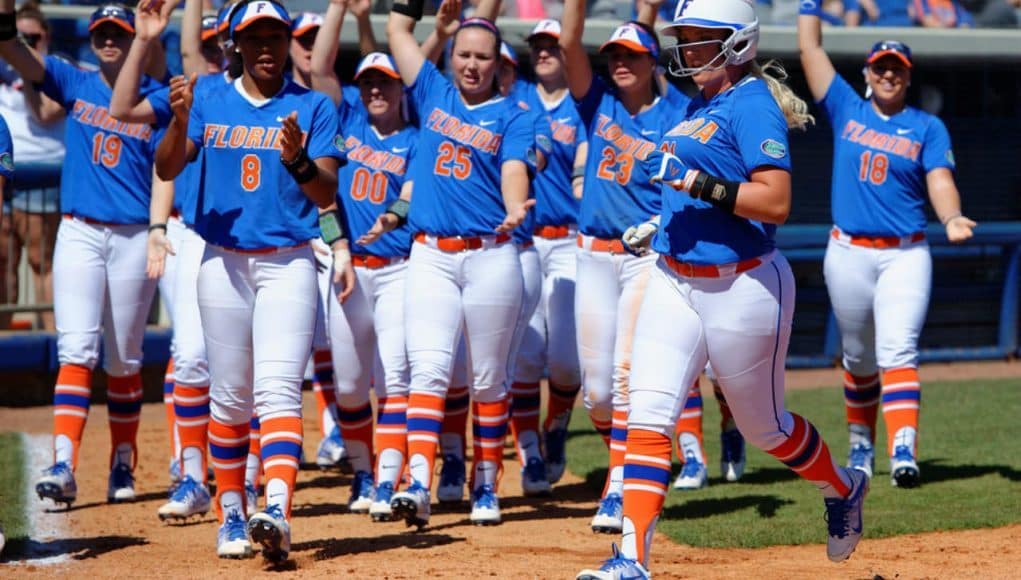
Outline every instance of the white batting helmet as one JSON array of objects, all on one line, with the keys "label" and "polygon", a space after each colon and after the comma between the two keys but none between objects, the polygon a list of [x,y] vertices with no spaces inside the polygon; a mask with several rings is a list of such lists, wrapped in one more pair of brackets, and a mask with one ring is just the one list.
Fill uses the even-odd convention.
[{"label": "white batting helmet", "polygon": [[723,41],[710,41],[720,45],[720,56],[699,67],[685,67],[682,51],[685,47],[703,43],[679,43],[669,49],[671,56],[670,72],[678,76],[690,76],[706,70],[715,70],[730,65],[741,65],[751,60],[756,56],[759,37],[759,23],[752,5],[748,0],[682,0],[676,9],[673,21],[660,31],[664,34],[678,37],[681,27],[690,27],[712,29],[726,29],[733,32]]}]

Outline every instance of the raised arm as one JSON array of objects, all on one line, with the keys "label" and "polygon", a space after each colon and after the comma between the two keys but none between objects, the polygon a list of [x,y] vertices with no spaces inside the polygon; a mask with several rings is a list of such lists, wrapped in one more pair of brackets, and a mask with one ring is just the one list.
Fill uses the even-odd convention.
[{"label": "raised arm", "polygon": [[636,20],[651,27],[655,27],[659,11],[665,0],[637,0],[637,16]]},{"label": "raised arm", "polygon": [[[393,6],[390,12],[386,28],[392,55],[400,72],[403,81],[406,86],[413,85],[426,58],[413,33],[416,22],[421,18],[423,0],[402,0]],[[444,0],[441,10],[448,2],[454,2],[460,9],[460,0]]]},{"label": "raised arm", "polygon": [[114,86],[110,104],[110,115],[123,122],[152,124],[157,121],[150,103],[146,100],[139,101],[139,90],[145,62],[154,54],[154,46],[160,44],[159,37],[169,24],[169,12],[158,10],[156,5],[151,3],[140,3],[135,22],[136,33]]},{"label": "raised arm", "polygon": [[570,92],[575,99],[582,99],[588,92],[591,86],[593,77],[592,68],[582,42],[586,12],[586,0],[565,0],[559,44],[563,53],[566,75]]},{"label": "raised arm", "polygon": [[478,17],[485,18],[491,21],[495,22],[500,12],[501,2],[500,0],[480,0],[475,9],[473,16]]},{"label": "raised arm", "polygon": [[926,180],[930,201],[937,216],[945,228],[948,240],[952,243],[959,243],[965,241],[973,236],[973,228],[977,226],[975,222],[962,214],[960,196],[951,171],[943,166],[929,171],[926,176]]},{"label": "raised arm", "polygon": [[460,14],[461,8],[460,1],[456,2],[443,2],[437,11],[434,29],[423,43],[421,49],[426,58],[433,63],[438,63],[442,56],[444,47],[448,39],[456,32],[460,25]]},{"label": "raised arm", "polygon": [[14,0],[0,0],[0,20],[4,21],[2,34],[8,38],[0,41],[0,56],[16,70],[24,81],[28,83],[39,83],[43,81],[45,76],[45,62],[42,56],[24,43],[17,39],[16,21]]},{"label": "raised arm", "polygon": [[189,120],[193,99],[193,90],[198,75],[193,74],[188,77],[175,77],[171,79],[170,90],[170,105],[173,112],[173,116],[165,133],[158,146],[155,157],[155,166],[157,174],[161,179],[168,181],[173,180],[190,160],[194,158],[197,152],[196,146],[187,137]]},{"label": "raised arm", "polygon": [[[157,40],[150,49],[145,64],[145,74],[161,82],[165,80],[168,72],[166,54],[162,43],[157,35]],[[140,14],[143,10],[158,14],[163,27],[160,31],[160,35],[169,23],[170,15],[181,0],[145,0],[139,3],[137,10]],[[137,34],[137,22],[136,24],[136,36]]]},{"label": "raised arm", "polygon": [[343,97],[341,83],[335,71],[334,66],[337,56],[340,35],[344,18],[347,8],[347,0],[331,0],[324,15],[323,22],[316,37],[311,56],[311,71],[312,89],[325,94],[333,100],[334,104],[339,106]]},{"label": "raised arm", "polygon": [[200,75],[206,73],[206,62],[202,55],[202,46],[201,34],[203,11],[203,0],[186,0],[181,25],[181,36],[180,45],[183,71],[186,76],[195,73]]},{"label": "raised arm", "polygon": [[360,54],[363,56],[379,50],[374,34],[370,17],[372,5],[372,0],[350,0],[348,7],[351,13],[356,19],[358,33]]},{"label": "raised arm", "polygon": [[835,69],[822,44],[822,28],[820,16],[822,0],[802,0],[797,26],[799,47],[802,64],[810,90],[815,101],[821,101],[826,94],[836,74]]}]

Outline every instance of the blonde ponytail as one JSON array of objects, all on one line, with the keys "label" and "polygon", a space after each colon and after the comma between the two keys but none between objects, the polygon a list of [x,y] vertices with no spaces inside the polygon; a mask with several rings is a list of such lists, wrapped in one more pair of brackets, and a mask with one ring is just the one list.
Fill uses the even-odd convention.
[{"label": "blonde ponytail", "polygon": [[787,121],[788,127],[805,130],[809,124],[815,124],[815,118],[808,113],[808,106],[806,102],[796,95],[790,87],[785,84],[788,76],[785,70],[777,60],[770,60],[762,65],[753,60],[749,64],[749,74],[761,79],[766,83],[770,92],[782,111]]}]

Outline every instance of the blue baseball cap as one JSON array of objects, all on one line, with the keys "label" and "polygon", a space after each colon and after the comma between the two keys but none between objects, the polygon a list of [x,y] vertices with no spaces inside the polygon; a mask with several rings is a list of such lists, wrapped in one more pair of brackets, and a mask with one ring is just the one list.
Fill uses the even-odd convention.
[{"label": "blue baseball cap", "polygon": [[869,52],[866,60],[866,64],[871,64],[880,59],[886,56],[896,56],[909,70],[913,66],[911,50],[907,45],[901,42],[893,40],[886,40],[875,43]]},{"label": "blue baseball cap", "polygon": [[91,32],[99,26],[108,22],[117,25],[131,34],[135,34],[134,19],[134,13],[129,9],[118,4],[106,4],[96,9],[90,17],[88,31]]},{"label": "blue baseball cap", "polygon": [[292,29],[292,36],[299,37],[312,30],[321,27],[323,22],[323,18],[320,14],[309,12],[302,12],[293,20]]},{"label": "blue baseball cap", "polygon": [[255,0],[250,2],[237,5],[230,15],[230,26],[232,39],[236,39],[236,35],[256,22],[260,20],[268,19],[277,21],[283,24],[290,30],[292,22],[286,10],[279,3],[268,0]]},{"label": "blue baseball cap", "polygon": [[359,63],[353,78],[356,80],[364,73],[370,70],[377,70],[394,79],[400,80],[401,78],[396,66],[395,62],[390,55],[380,52],[374,52],[365,56]]},{"label": "blue baseball cap", "polygon": [[658,44],[655,38],[642,28],[634,24],[627,23],[618,27],[611,36],[609,40],[602,45],[599,50],[601,52],[614,45],[619,45],[635,52],[647,53],[655,59],[658,59],[659,53]]},{"label": "blue baseball cap", "polygon": [[502,40],[500,53],[502,58],[507,60],[509,62],[514,66],[518,66],[518,60],[517,55],[513,48],[509,44]]}]

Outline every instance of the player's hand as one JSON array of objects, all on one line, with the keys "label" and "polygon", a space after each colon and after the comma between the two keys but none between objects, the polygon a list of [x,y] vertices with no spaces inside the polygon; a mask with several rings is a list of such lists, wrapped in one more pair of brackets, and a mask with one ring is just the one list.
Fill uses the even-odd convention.
[{"label": "player's hand", "polygon": [[462,4],[461,0],[443,0],[437,11],[435,25],[436,32],[442,38],[449,38],[456,32],[460,25],[461,20]]},{"label": "player's hand", "polygon": [[508,212],[502,223],[494,229],[496,232],[501,233],[509,232],[523,223],[527,216],[528,211],[535,205],[536,199],[528,199],[525,202]]},{"label": "player's hand", "polygon": [[171,109],[176,120],[181,123],[187,123],[193,103],[194,91],[194,87],[197,80],[197,75],[193,72],[190,77],[180,76],[173,77],[170,82],[170,89],[169,98]]},{"label": "player's hand", "polygon": [[148,42],[159,38],[169,24],[170,14],[179,2],[172,0],[168,1],[160,0],[144,0],[138,4],[135,16],[135,30],[136,36],[139,40]]},{"label": "player's hand", "polygon": [[654,236],[660,227],[657,219],[653,219],[627,228],[622,236],[622,242],[626,250],[633,255],[641,257],[651,253],[651,243]]},{"label": "player's hand", "polygon": [[297,111],[293,111],[281,121],[281,159],[287,162],[291,162],[297,159],[303,146],[302,139],[302,132],[297,120]]},{"label": "player's hand", "polygon": [[166,255],[177,255],[171,243],[167,237],[164,229],[160,228],[154,228],[148,233],[147,253],[146,274],[149,279],[157,279],[161,277],[165,271]]},{"label": "player's hand", "polygon": [[339,303],[343,304],[355,289],[356,279],[352,264],[351,255],[349,249],[349,243],[345,240],[340,240],[334,243],[333,250],[333,283]]},{"label": "player's hand", "polygon": [[398,223],[398,217],[391,213],[384,212],[378,216],[376,221],[371,228],[356,241],[360,245],[368,245],[373,243],[379,239],[382,235],[391,231],[397,227]]},{"label": "player's hand", "polygon": [[948,220],[945,225],[946,234],[948,239],[951,243],[961,243],[973,237],[973,229],[977,226],[976,222],[965,216],[959,215]]},{"label": "player's hand", "polygon": [[661,182],[671,186],[678,191],[683,190],[683,184],[688,168],[680,158],[670,153],[655,149],[646,156],[642,163],[645,169],[650,176],[650,183]]},{"label": "player's hand", "polygon": [[371,0],[346,0],[348,10],[357,18],[367,17],[369,15],[372,5]]}]

